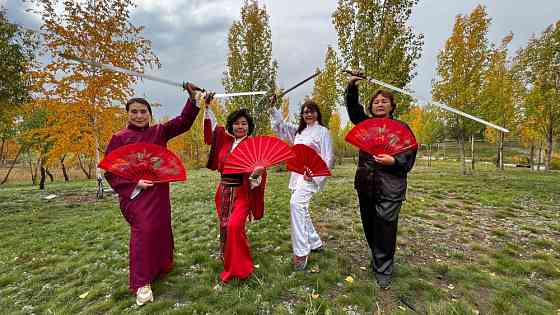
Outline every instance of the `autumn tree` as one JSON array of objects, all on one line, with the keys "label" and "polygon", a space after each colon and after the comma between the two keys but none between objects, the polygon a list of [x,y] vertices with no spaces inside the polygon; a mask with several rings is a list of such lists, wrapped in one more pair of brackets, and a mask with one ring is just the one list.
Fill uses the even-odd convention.
[{"label": "autumn tree", "polygon": [[[260,7],[256,0],[245,0],[241,9],[241,17],[239,21],[235,21],[230,28],[228,36],[228,43],[229,51],[227,59],[227,67],[222,82],[226,92],[255,91],[273,91],[276,85],[277,63],[272,58],[272,38],[268,15],[265,7]],[[270,132],[269,102],[261,101],[262,96],[248,96],[228,99],[227,107],[229,111],[244,108],[248,108],[256,122],[256,134],[264,134]]]},{"label": "autumn tree", "polygon": [[423,107],[417,106],[412,106],[409,111],[401,116],[402,120],[408,123],[414,134],[418,144],[425,146],[428,154],[428,166],[431,166],[432,154],[432,145],[444,139],[445,133],[445,127],[440,118],[441,114],[440,110],[432,106],[427,106]]},{"label": "autumn tree", "polygon": [[328,127],[331,116],[336,108],[338,102],[337,101],[342,94],[338,86],[338,80],[340,73],[338,70],[338,62],[336,53],[332,47],[328,46],[326,53],[323,72],[316,77],[312,94],[312,98],[317,104],[321,112],[323,123]]},{"label": "autumn tree", "polygon": [[[490,20],[484,7],[478,5],[469,16],[457,15],[451,36],[447,41],[443,50],[438,54],[437,77],[432,83],[432,92],[434,100],[443,102],[462,111],[473,114],[481,114],[481,97],[484,77],[489,51],[489,46],[487,36]],[[461,173],[467,174],[465,159],[465,138],[481,131],[482,126],[458,115],[449,116],[447,124],[458,141],[460,153]],[[472,166],[474,168],[474,156]]]},{"label": "autumn tree", "polygon": [[16,121],[21,112],[23,105],[30,100],[28,89],[30,82],[28,71],[34,64],[37,41],[35,34],[24,30],[8,21],[5,8],[0,7],[0,142],[0,163],[2,163],[7,159],[8,143],[14,143],[17,129]]},{"label": "autumn tree", "polygon": [[[421,56],[423,41],[423,34],[415,34],[409,23],[413,8],[419,0],[338,0],[338,7],[331,17],[338,36],[338,45],[341,56],[341,63],[345,68],[356,69],[361,69],[368,75],[401,88],[405,87],[413,79],[416,74],[414,70],[417,61]],[[361,99],[369,100],[379,87],[372,85],[364,85],[360,90]],[[397,114],[406,112],[410,101],[408,97],[398,94],[395,99],[399,105]]]},{"label": "autumn tree", "polygon": [[138,79],[125,74],[95,68],[85,64],[78,64],[65,59],[62,55],[70,55],[100,63],[113,65],[141,72],[147,67],[159,66],[159,61],[152,51],[150,42],[141,36],[143,28],[130,23],[130,15],[134,5],[132,0],[95,0],[79,1],[35,0],[37,5],[35,11],[42,19],[43,45],[44,51],[53,57],[43,70],[44,82],[43,89],[35,99],[42,102],[49,113],[45,127],[40,131],[54,141],[49,159],[58,160],[65,154],[71,154],[75,156],[85,174],[90,178],[92,166],[96,169],[97,178],[101,177],[99,169],[95,168],[103,151],[104,144],[108,143],[110,137],[115,130],[122,128],[122,110],[116,109],[115,105],[124,104],[133,93],[133,85]]},{"label": "autumn tree", "polygon": [[[502,41],[501,45],[492,49],[488,57],[488,66],[483,76],[483,87],[480,103],[482,107],[481,111],[487,119],[509,130],[514,130],[518,120],[519,104],[519,90],[508,60],[508,52],[507,47],[513,38],[513,34],[509,33]],[[496,143],[496,164],[497,168],[503,170],[504,164],[503,151],[504,133],[500,131],[490,128],[485,128],[485,137],[492,143]]]},{"label": "autumn tree", "polygon": [[519,76],[523,83],[527,91],[525,101],[525,107],[527,119],[537,122],[536,127],[539,134],[546,140],[545,155],[545,169],[549,171],[553,152],[553,143],[554,137],[560,136],[560,20],[553,25],[549,26],[540,36],[531,39],[526,47],[520,50],[515,59],[516,66]]}]

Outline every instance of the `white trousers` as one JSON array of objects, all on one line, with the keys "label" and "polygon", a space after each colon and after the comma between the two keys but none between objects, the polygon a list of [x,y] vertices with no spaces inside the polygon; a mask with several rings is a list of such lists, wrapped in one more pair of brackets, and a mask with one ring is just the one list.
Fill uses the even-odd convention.
[{"label": "white trousers", "polygon": [[294,255],[299,256],[307,256],[312,249],[316,249],[322,246],[322,242],[312,223],[309,211],[309,205],[312,197],[316,190],[311,187],[306,187],[309,185],[302,185],[292,191],[290,203],[291,215],[291,235]]}]

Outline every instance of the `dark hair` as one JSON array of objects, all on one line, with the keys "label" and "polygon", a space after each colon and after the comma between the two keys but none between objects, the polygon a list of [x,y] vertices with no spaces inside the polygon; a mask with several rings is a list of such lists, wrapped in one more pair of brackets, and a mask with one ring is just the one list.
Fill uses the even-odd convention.
[{"label": "dark hair", "polygon": [[372,97],[370,101],[368,111],[371,115],[373,117],[374,115],[372,109],[373,102],[376,97],[380,95],[390,100],[390,105],[391,103],[392,108],[389,114],[390,118],[393,118],[393,114],[396,109],[397,105],[394,101],[394,97],[392,93],[384,90],[378,90]]},{"label": "dark hair", "polygon": [[299,125],[296,134],[298,134],[302,132],[306,127],[307,126],[304,119],[303,118],[303,113],[306,107],[307,108],[308,108],[316,112],[317,112],[317,122],[322,126],[324,126],[322,122],[322,116],[318,106],[314,101],[310,100],[308,100],[302,104],[300,111],[300,116]]},{"label": "dark hair", "polygon": [[255,126],[253,119],[247,109],[241,108],[243,109],[240,109],[230,113],[227,118],[226,123],[226,129],[231,135],[235,134],[233,132],[233,125],[235,121],[244,116],[247,120],[249,128],[248,131],[247,135],[251,135],[253,133]]},{"label": "dark hair", "polygon": [[151,117],[152,115],[152,110],[150,105],[147,100],[146,100],[143,98],[132,98],[128,100],[125,107],[125,108],[128,113],[130,105],[134,103],[138,103],[142,104],[146,106],[150,114]]}]

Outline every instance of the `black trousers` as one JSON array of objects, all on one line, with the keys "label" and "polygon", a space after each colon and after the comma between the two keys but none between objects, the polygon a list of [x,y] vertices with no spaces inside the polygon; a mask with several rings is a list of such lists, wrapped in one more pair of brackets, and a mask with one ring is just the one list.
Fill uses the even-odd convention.
[{"label": "black trousers", "polygon": [[402,203],[401,201],[380,200],[370,192],[358,191],[358,195],[361,217],[362,222],[366,239],[372,253],[373,261],[373,270],[378,274],[391,276],[393,272],[394,257],[396,246],[397,227],[398,223],[398,217]]}]

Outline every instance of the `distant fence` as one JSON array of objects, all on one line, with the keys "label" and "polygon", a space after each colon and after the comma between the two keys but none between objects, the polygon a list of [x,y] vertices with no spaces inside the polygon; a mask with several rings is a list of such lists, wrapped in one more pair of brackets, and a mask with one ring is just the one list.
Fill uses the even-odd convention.
[{"label": "distant fence", "polygon": [[[459,145],[456,140],[448,140],[430,145],[423,144],[419,146],[417,157],[418,159],[427,160],[431,150],[431,159],[436,160],[441,160],[460,161],[460,155]],[[503,148],[503,158],[505,164],[511,164],[523,166],[528,166],[530,157],[530,149],[523,146],[518,138],[505,138]],[[474,139],[474,157],[475,161],[481,161],[485,162],[496,163],[497,159],[497,149],[496,144],[491,143],[484,139]],[[545,144],[543,143],[542,148],[539,144],[534,147],[533,157],[535,167],[539,165],[544,168],[545,152]],[[357,150],[351,150],[337,155],[339,162],[356,159]],[[465,139],[465,159],[470,161],[472,159],[471,152],[471,139]],[[558,143],[555,142],[554,151],[556,157],[553,161],[553,168],[556,168],[556,164],[560,164],[560,160],[558,159],[559,147]]]}]

